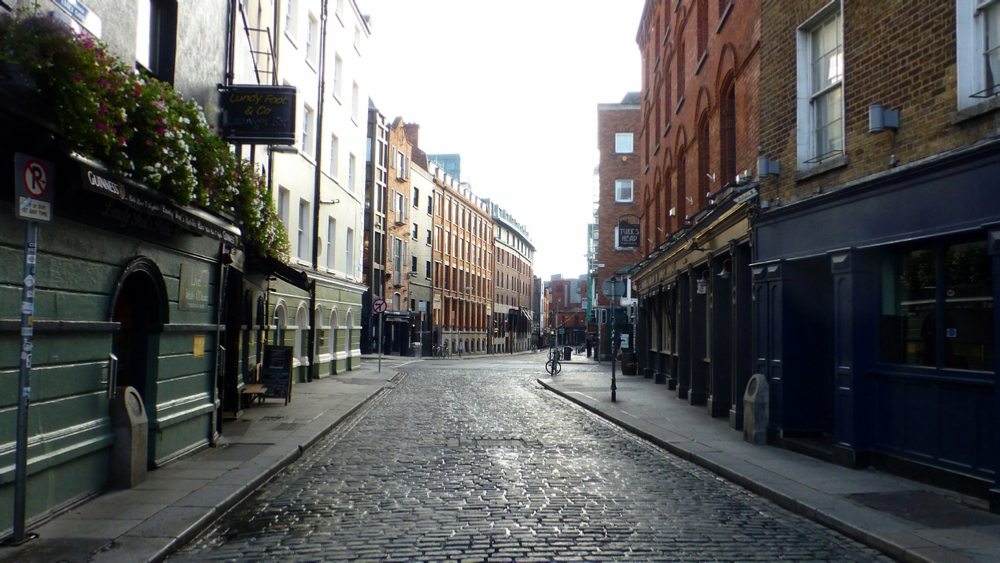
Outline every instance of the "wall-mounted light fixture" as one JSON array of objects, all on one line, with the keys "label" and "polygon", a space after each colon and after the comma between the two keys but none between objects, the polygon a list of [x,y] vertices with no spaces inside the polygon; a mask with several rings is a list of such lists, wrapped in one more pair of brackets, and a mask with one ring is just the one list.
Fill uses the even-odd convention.
[{"label": "wall-mounted light fixture", "polygon": [[727,259],[723,261],[721,270],[717,274],[720,278],[725,279],[730,278],[731,274],[731,269],[732,259]]},{"label": "wall-mounted light fixture", "polygon": [[706,269],[703,273],[700,279],[697,280],[696,285],[696,294],[707,294],[709,281],[709,269]]},{"label": "wall-mounted light fixture", "polygon": [[761,178],[765,178],[772,174],[776,175],[780,175],[780,161],[776,160],[770,160],[767,156],[759,155],[757,160],[758,176]]},{"label": "wall-mounted light fixture", "polygon": [[334,198],[336,199],[328,200],[321,200],[319,203],[322,205],[337,204],[340,202],[339,198]]},{"label": "wall-mounted light fixture", "polygon": [[874,104],[869,107],[869,133],[879,133],[887,129],[897,130],[899,127],[899,120],[900,114],[899,110],[885,110],[881,104]]}]

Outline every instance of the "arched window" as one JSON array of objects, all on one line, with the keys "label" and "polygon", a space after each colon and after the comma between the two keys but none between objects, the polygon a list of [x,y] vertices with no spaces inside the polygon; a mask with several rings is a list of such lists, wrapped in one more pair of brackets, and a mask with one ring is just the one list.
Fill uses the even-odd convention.
[{"label": "arched window", "polygon": [[699,123],[698,140],[698,180],[699,192],[696,199],[697,209],[703,208],[707,200],[706,196],[712,189],[710,162],[710,122],[706,113],[702,117]]},{"label": "arched window", "polygon": [[274,327],[274,333],[272,341],[272,345],[280,346],[284,346],[284,328],[287,322],[285,305],[283,302],[279,301],[275,308],[272,323]]},{"label": "arched window", "polygon": [[736,99],[735,84],[733,80],[729,80],[725,85],[721,96],[720,119],[720,173],[722,185],[734,181],[737,168],[736,148],[737,144],[736,117]]},{"label": "arched window", "polygon": [[307,307],[303,303],[297,308],[295,323],[295,336],[293,345],[294,351],[294,357],[300,358],[300,361],[304,362],[308,347],[309,312]]}]

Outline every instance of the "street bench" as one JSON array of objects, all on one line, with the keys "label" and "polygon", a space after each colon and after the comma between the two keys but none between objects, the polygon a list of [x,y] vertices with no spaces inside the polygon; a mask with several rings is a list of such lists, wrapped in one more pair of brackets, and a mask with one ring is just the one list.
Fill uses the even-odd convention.
[{"label": "street bench", "polygon": [[263,403],[265,399],[265,395],[267,387],[262,384],[256,383],[251,384],[245,384],[241,393],[244,399],[244,404],[248,406],[255,401]]}]

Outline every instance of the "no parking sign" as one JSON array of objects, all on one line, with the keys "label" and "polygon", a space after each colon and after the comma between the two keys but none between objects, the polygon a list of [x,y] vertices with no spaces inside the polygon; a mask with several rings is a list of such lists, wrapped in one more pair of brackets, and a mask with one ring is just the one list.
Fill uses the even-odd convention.
[{"label": "no parking sign", "polygon": [[48,222],[52,221],[52,211],[54,196],[55,171],[53,163],[22,153],[16,153],[15,160],[16,216],[26,220]]}]

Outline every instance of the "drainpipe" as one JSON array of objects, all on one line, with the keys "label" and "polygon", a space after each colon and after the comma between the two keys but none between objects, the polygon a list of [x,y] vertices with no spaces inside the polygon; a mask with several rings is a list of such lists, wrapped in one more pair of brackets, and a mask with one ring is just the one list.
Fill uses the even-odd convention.
[{"label": "drainpipe", "polygon": [[[325,49],[327,37],[328,7],[328,0],[323,0],[321,10],[321,20],[318,68],[318,77],[319,83],[317,105],[317,117],[314,162],[313,230],[312,243],[312,268],[317,270],[319,251],[318,236],[320,224],[321,189],[322,171],[321,165],[322,157],[323,124],[325,89]],[[312,381],[317,368],[316,339],[316,284],[314,280],[310,285],[310,325],[308,339],[310,365],[307,371],[307,380]]]}]

